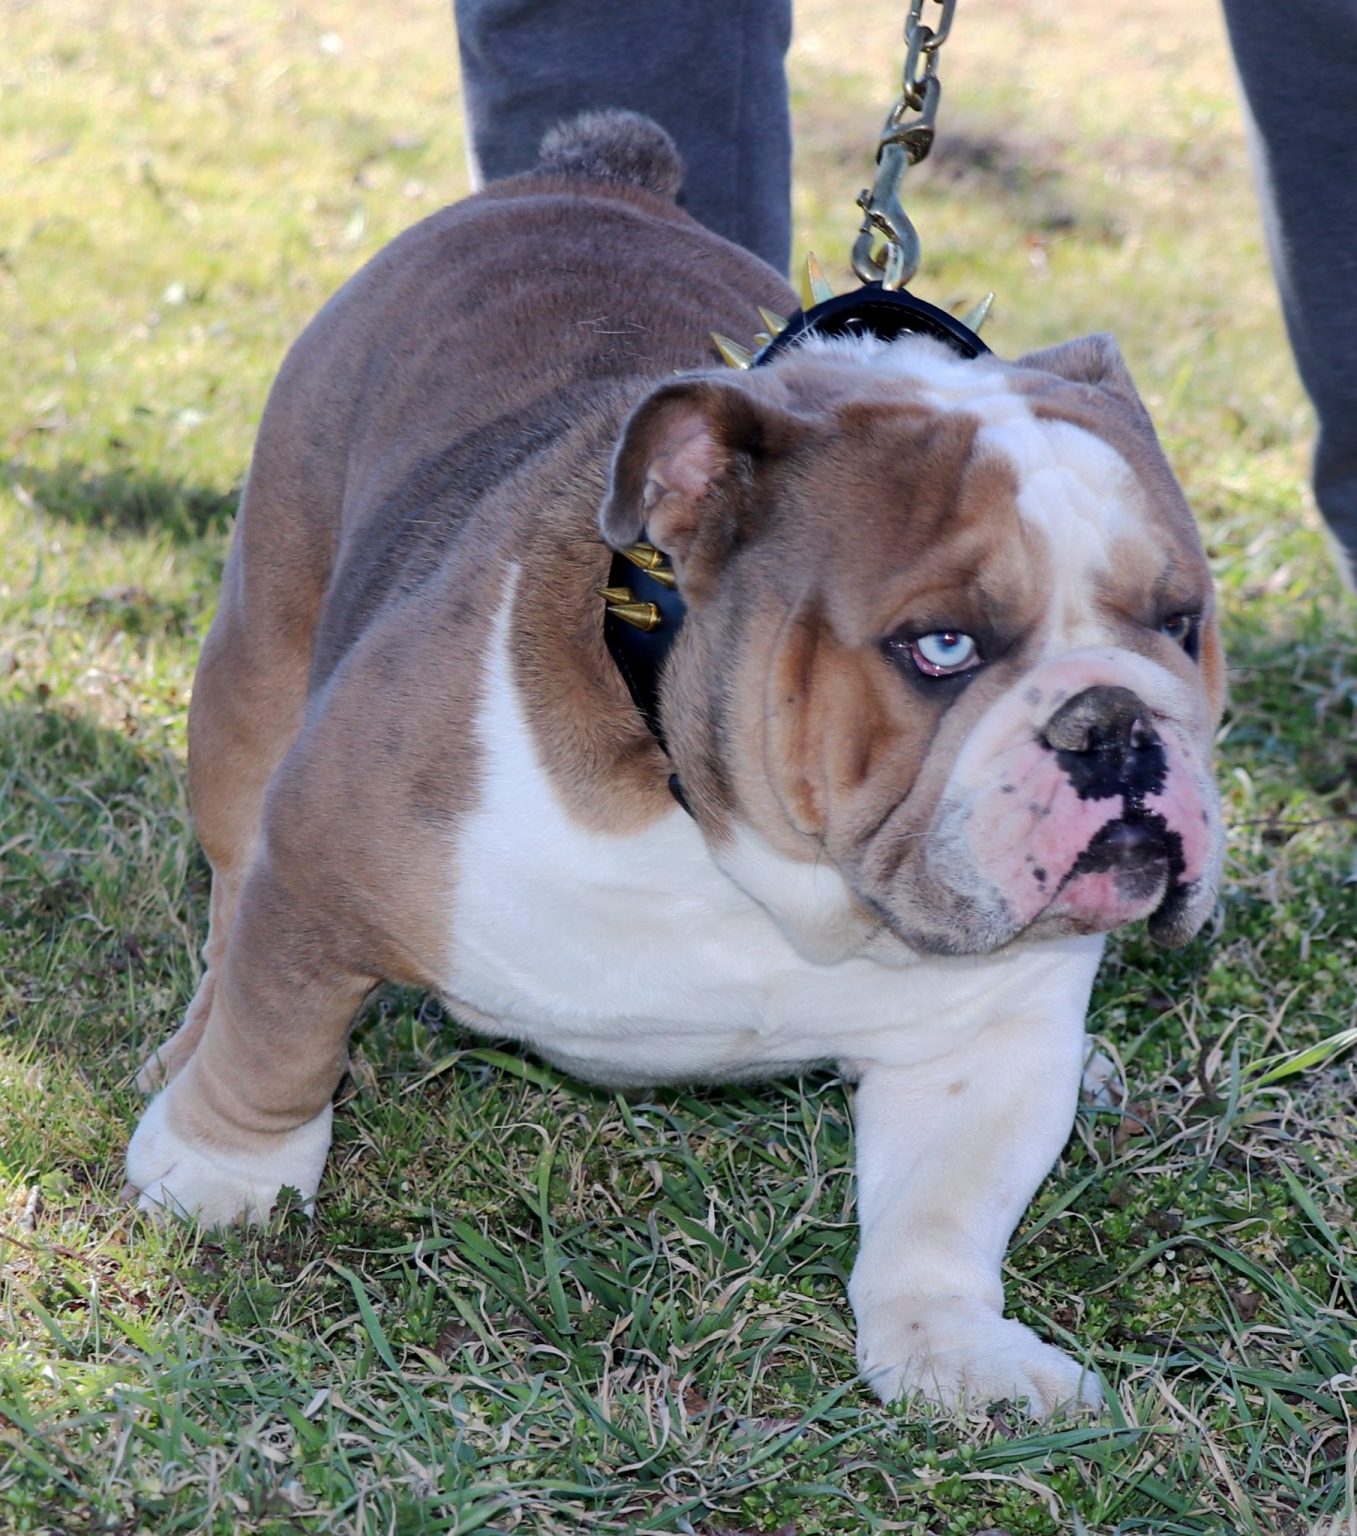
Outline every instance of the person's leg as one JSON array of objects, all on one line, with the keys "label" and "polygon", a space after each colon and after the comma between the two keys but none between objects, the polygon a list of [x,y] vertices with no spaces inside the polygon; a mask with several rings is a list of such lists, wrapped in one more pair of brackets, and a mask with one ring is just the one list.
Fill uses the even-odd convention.
[{"label": "person's leg", "polygon": [[759,255],[784,274],[790,259],[790,127],[784,59],[791,35],[791,0],[689,0],[678,6],[643,0],[454,0],[473,175],[480,182],[532,169],[545,130],[585,109],[622,108],[649,115],[673,136],[688,169],[680,202],[699,222]]},{"label": "person's leg", "polygon": [[1314,484],[1317,503],[1339,546],[1343,574],[1350,586],[1357,584],[1357,308],[1353,301],[1357,272],[1357,0],[1308,0],[1301,6],[1277,0],[1224,0],[1225,16],[1253,130],[1254,155],[1270,250],[1299,372],[1317,412],[1319,427],[1314,460]]}]

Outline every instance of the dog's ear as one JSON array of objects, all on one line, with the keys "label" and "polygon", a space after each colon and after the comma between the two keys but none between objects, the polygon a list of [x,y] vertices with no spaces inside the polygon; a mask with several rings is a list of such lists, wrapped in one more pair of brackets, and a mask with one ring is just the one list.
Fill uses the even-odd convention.
[{"label": "dog's ear", "polygon": [[698,376],[662,384],[640,402],[624,425],[613,457],[609,487],[600,514],[600,531],[609,545],[620,549],[643,537],[670,556],[686,596],[700,595],[701,579],[739,538],[758,471],[777,451],[788,417],[748,383],[732,378]]},{"label": "dog's ear", "polygon": [[1071,382],[1091,385],[1133,406],[1138,413],[1149,418],[1114,337],[1106,333],[1097,333],[1025,355],[1017,360],[1020,366],[1046,372]]}]

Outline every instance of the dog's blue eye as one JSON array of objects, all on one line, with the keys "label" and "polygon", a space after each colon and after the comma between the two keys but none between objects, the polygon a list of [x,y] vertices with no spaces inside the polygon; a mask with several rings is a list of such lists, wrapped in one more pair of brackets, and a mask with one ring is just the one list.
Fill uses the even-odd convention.
[{"label": "dog's blue eye", "polygon": [[970,670],[982,664],[983,659],[974,638],[962,632],[949,630],[930,633],[919,637],[910,643],[909,649],[911,658],[918,669],[927,676],[938,677],[948,676]]}]

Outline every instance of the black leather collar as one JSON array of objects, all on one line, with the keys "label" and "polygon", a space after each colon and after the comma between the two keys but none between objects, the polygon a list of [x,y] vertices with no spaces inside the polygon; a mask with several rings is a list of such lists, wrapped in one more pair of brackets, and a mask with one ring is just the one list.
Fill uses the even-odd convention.
[{"label": "black leather collar", "polygon": [[604,632],[608,647],[642,717],[662,748],[668,751],[659,715],[659,679],[666,658],[686,615],[686,604],[674,585],[658,579],[620,552],[614,552],[608,584],[614,590],[626,589],[634,605],[652,604],[658,612],[658,625],[648,630],[618,617],[611,605],[605,612]]},{"label": "black leather collar", "polygon": [[[874,336],[887,342],[909,333],[937,338],[968,361],[991,352],[975,333],[946,312],[902,290],[886,290],[877,282],[794,313],[784,328],[753,357],[750,367],[764,366],[808,337]],[[610,609],[605,611],[604,632],[607,645],[642,717],[663,750],[669,755],[659,713],[660,682],[665,660],[683,622],[687,607],[676,588],[656,578],[621,552],[614,554],[609,580],[610,589],[628,589],[633,604],[654,604],[659,622],[649,630],[628,622]],[[669,782],[676,799],[687,809],[676,773]]]},{"label": "black leather collar", "polygon": [[968,361],[991,352],[979,336],[950,314],[903,290],[885,290],[880,283],[870,283],[852,292],[827,299],[807,311],[797,311],[789,320],[786,327],[756,354],[751,366],[762,366],[808,336],[831,337],[872,336],[890,342],[905,334],[927,335],[941,341]]}]

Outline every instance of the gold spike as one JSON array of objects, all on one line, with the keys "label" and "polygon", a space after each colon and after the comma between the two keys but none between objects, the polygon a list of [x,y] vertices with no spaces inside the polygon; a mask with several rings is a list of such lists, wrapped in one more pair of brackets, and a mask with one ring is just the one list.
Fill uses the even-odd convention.
[{"label": "gold spike", "polygon": [[758,311],[766,329],[774,336],[779,334],[787,328],[788,321],[769,308],[759,306]]},{"label": "gold spike", "polygon": [[648,542],[640,541],[620,551],[626,559],[643,570],[652,572],[664,566],[665,558],[664,553]]},{"label": "gold spike", "polygon": [[[626,559],[648,573],[653,579],[666,586],[672,588],[676,586],[676,579],[673,572],[665,563],[666,559],[664,553],[654,546],[644,541],[639,541],[621,552]],[[630,592],[628,596],[625,600],[630,600]]]},{"label": "gold spike", "polygon": [[978,333],[988,317],[995,299],[995,295],[992,290],[967,311],[961,318],[961,323],[974,332]]},{"label": "gold spike", "polygon": [[809,309],[820,303],[833,298],[835,295],[814,253],[808,253],[803,274],[801,292],[804,309]]},{"label": "gold spike", "polygon": [[634,602],[623,604],[609,604],[606,610],[608,614],[644,631],[652,631],[660,626],[661,616],[658,607],[651,602]]},{"label": "gold spike", "polygon": [[606,586],[595,590],[609,604],[626,604],[632,602],[633,596],[630,588],[623,586]]},{"label": "gold spike", "polygon": [[751,366],[752,354],[744,347],[720,333],[712,332],[711,338],[723,360],[730,367],[743,370]]},{"label": "gold spike", "polygon": [[760,331],[755,333],[753,339],[756,349],[761,350],[772,342],[772,335],[766,331]]}]

